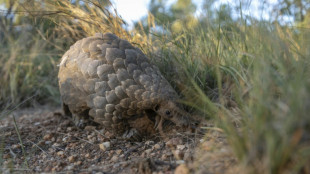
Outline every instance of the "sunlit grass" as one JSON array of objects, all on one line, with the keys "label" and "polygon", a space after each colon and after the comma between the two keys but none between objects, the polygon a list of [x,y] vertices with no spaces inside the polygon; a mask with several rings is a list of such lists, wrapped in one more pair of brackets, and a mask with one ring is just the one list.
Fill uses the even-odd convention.
[{"label": "sunlit grass", "polygon": [[[310,48],[309,39],[300,38],[299,32],[306,36],[309,30],[299,30],[294,27],[289,28],[253,20],[253,24],[249,26],[235,24],[227,30],[221,27],[212,27],[201,26],[197,28],[195,32],[185,30],[182,34],[173,32],[157,38],[152,42],[158,52],[149,51],[149,54],[159,66],[167,78],[183,95],[186,103],[203,112],[208,117],[216,120],[218,126],[223,129],[234,152],[239,161],[241,167],[245,167],[243,171],[247,173],[305,173],[309,172],[307,165],[310,161],[310,146],[309,142],[310,122],[309,112],[310,104],[310,81],[309,70],[310,56],[308,51]],[[238,115],[234,114],[233,109],[238,109]]]}]

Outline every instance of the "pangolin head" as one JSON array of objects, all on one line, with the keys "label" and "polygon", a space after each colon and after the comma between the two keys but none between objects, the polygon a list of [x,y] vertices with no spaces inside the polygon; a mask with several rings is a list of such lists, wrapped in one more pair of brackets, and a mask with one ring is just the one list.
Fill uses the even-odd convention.
[{"label": "pangolin head", "polygon": [[169,120],[176,124],[178,126],[186,127],[191,125],[191,121],[189,113],[188,113],[179,106],[178,106],[176,102],[168,100],[164,101],[163,101],[159,104],[155,106],[154,110],[158,115],[167,120]]}]

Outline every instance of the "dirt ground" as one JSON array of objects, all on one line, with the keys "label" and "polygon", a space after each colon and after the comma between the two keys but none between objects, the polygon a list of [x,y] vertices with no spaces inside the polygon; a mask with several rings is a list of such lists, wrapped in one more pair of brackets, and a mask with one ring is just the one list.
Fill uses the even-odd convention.
[{"label": "dirt ground", "polygon": [[[40,109],[31,108],[15,111],[4,119],[0,120],[0,156],[0,173],[99,173],[175,173],[183,174],[190,173],[225,173],[229,172],[236,160],[233,156],[226,142],[225,137],[221,133],[215,129],[192,132],[186,132],[180,133],[176,130],[172,130],[169,136],[163,137],[156,135],[152,138],[146,139],[140,142],[130,142],[114,136],[111,133],[100,127],[88,126],[83,130],[76,128],[70,118],[63,115],[60,108],[44,107]],[[18,135],[14,123],[13,116],[14,116],[20,137]],[[212,124],[204,126],[212,127]]]}]

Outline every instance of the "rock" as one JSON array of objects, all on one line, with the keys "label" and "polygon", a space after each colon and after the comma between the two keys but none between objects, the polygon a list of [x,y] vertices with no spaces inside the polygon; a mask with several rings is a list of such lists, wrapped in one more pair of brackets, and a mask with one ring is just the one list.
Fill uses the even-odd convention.
[{"label": "rock", "polygon": [[184,150],[185,149],[185,145],[177,145],[177,149],[180,150]]},{"label": "rock", "polygon": [[151,140],[147,141],[144,143],[147,145],[153,145],[154,143],[154,141],[149,141]]},{"label": "rock", "polygon": [[63,151],[58,151],[57,154],[58,156],[63,158],[65,156]]},{"label": "rock", "polygon": [[51,146],[56,148],[60,146],[62,145],[58,143],[55,143]]},{"label": "rock", "polygon": [[52,139],[53,135],[51,134],[46,134],[43,138],[43,140],[47,141]]},{"label": "rock", "polygon": [[153,148],[156,150],[161,148],[162,147],[158,144],[155,144]]},{"label": "rock", "polygon": [[75,162],[76,158],[77,157],[73,155],[69,157],[68,156],[68,161],[71,163]]},{"label": "rock", "polygon": [[61,140],[64,142],[68,142],[69,137],[65,137]]},{"label": "rock", "polygon": [[112,162],[117,162],[118,160],[118,158],[115,154],[111,159]]},{"label": "rock", "polygon": [[168,155],[167,154],[163,154],[161,157],[162,160],[164,161],[168,159]]},{"label": "rock", "polygon": [[51,141],[45,141],[45,144],[48,145],[52,143]]},{"label": "rock", "polygon": [[74,168],[74,166],[72,165],[70,165],[65,168],[68,170],[73,170]]},{"label": "rock", "polygon": [[170,147],[174,147],[178,145],[183,144],[183,143],[182,139],[177,137],[178,138],[172,138],[166,142],[166,145]]},{"label": "rock", "polygon": [[175,163],[180,165],[181,164],[185,164],[185,161],[183,160],[176,160]]},{"label": "rock", "polygon": [[104,151],[106,151],[109,147],[110,149],[111,143],[109,142],[104,142],[100,144],[99,143],[99,148]]},{"label": "rock", "polygon": [[78,161],[73,164],[77,166],[78,166],[82,164],[82,161]]},{"label": "rock", "polygon": [[87,139],[90,140],[93,138],[93,135],[87,135]]},{"label": "rock", "polygon": [[123,150],[119,149],[114,152],[117,152],[115,153],[119,155],[123,152],[121,151]]},{"label": "rock", "polygon": [[108,138],[110,138],[110,139],[114,137],[114,134],[108,131],[106,131],[104,135]]},{"label": "rock", "polygon": [[145,152],[148,156],[152,151],[152,149],[149,149],[145,150]]},{"label": "rock", "polygon": [[13,146],[12,144],[12,149],[16,149],[21,148],[21,145],[19,144],[14,144]]},{"label": "rock", "polygon": [[91,156],[88,152],[86,155],[85,153],[85,158],[91,158]]}]

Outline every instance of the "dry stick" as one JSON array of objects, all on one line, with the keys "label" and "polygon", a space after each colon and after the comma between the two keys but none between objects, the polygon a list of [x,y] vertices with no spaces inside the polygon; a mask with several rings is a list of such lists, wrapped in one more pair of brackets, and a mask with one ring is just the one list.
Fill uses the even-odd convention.
[{"label": "dry stick", "polygon": [[[78,139],[88,143],[92,145],[96,145],[93,143],[91,143],[91,142],[75,136],[71,136],[77,138]],[[70,135],[68,133],[64,133],[60,132],[57,131],[56,133],[68,136]]]},{"label": "dry stick", "polygon": [[12,115],[14,123],[14,126],[18,136],[19,141],[20,141],[23,154],[23,155],[25,159],[25,162],[28,169],[29,167],[27,160],[25,151],[23,143],[20,135],[18,127],[16,123],[16,121],[13,113]]},{"label": "dry stick", "polygon": [[[4,113],[0,113],[0,119],[1,119],[3,115],[7,115],[11,113],[15,110],[20,106],[22,105],[33,98],[38,95],[37,93],[35,94],[34,95],[30,97],[18,104],[12,109]],[[28,168],[29,168],[28,162],[27,161],[25,152],[21,138],[19,132],[16,122],[14,115],[12,115],[14,123],[15,129],[18,135],[19,140],[21,144],[22,151],[25,159],[25,162]],[[2,158],[0,158],[1,160],[0,162],[2,162]]]},{"label": "dry stick", "polygon": [[25,139],[30,142],[43,152],[47,155],[49,155],[47,152],[42,149],[42,148],[32,141],[28,139]]},{"label": "dry stick", "polygon": [[221,128],[213,127],[201,127],[201,129],[211,130],[216,131],[223,133],[224,132]]},{"label": "dry stick", "polygon": [[10,153],[12,156],[14,160],[16,158],[16,154],[13,152],[11,148],[8,148],[10,152]]}]

